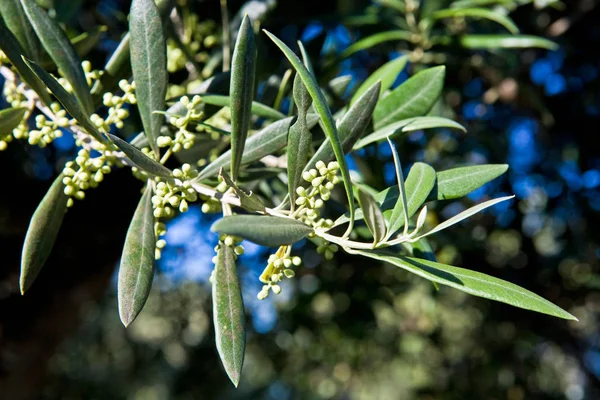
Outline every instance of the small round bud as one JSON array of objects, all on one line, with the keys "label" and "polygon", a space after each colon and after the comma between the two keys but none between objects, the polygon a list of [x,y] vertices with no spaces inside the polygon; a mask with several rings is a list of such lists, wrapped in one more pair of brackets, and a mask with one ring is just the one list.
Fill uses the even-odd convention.
[{"label": "small round bud", "polygon": [[280,294],[281,292],[281,287],[278,285],[273,285],[272,284],[271,289],[275,294]]},{"label": "small round bud", "polygon": [[293,265],[297,266],[301,265],[302,261],[300,257],[296,256],[295,255],[292,259],[292,261]]}]

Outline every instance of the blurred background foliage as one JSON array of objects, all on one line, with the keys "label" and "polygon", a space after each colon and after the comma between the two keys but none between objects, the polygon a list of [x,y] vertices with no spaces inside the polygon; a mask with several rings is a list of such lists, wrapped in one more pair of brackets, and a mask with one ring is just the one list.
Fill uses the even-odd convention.
[{"label": "blurred background foliage", "polygon": [[[33,289],[23,298],[18,293],[19,256],[28,220],[55,172],[55,163],[73,155],[75,144],[66,137],[45,149],[14,144],[0,158],[4,184],[0,198],[0,242],[3,248],[0,275],[0,398],[85,399],[196,399],[200,398],[329,399],[600,399],[599,258],[600,165],[597,138],[600,122],[600,8],[594,0],[496,2],[522,5],[499,10],[510,14],[522,33],[543,36],[559,44],[556,50],[532,49],[475,50],[452,44],[422,54],[411,40],[388,41],[343,58],[345,50],[360,39],[402,23],[404,15],[387,7],[400,1],[305,0],[301,2],[228,1],[234,26],[241,7],[290,45],[303,39],[324,86],[333,77],[348,76],[349,88],[338,96],[347,99],[360,82],[384,62],[407,53],[412,58],[396,85],[425,65],[447,64],[445,92],[434,112],[454,118],[469,128],[467,133],[442,130],[415,133],[398,140],[404,167],[423,160],[437,170],[480,163],[509,163],[507,175],[470,194],[466,201],[436,204],[434,218],[445,219],[472,203],[514,192],[517,198],[437,235],[433,244],[438,261],[483,271],[534,291],[578,316],[580,322],[567,322],[469,296],[446,287],[437,292],[430,283],[396,269],[342,253],[328,262],[302,242],[296,249],[306,263],[280,295],[257,301],[258,279],[270,250],[246,242],[241,268],[249,327],[248,346],[241,384],[236,391],[226,378],[214,349],[209,284],[215,238],[207,229],[216,216],[202,214],[197,207],[172,221],[152,293],[142,314],[128,330],[120,324],[116,307],[114,271],[139,188],[130,186],[127,174],[120,170],[69,214],[51,258]],[[74,35],[107,26],[87,57],[101,67],[127,27],[128,0],[43,0]],[[190,1],[191,35],[208,55],[220,40],[220,6],[218,0]],[[377,190],[394,183],[394,169],[387,146],[371,147],[351,159],[352,168]],[[259,99],[272,105],[273,91],[288,67],[274,47],[261,39]],[[439,28],[451,33],[497,33],[503,29],[483,20],[445,19]],[[177,60],[176,48],[170,44],[170,60]],[[176,81],[178,65],[174,62],[169,66]],[[424,10],[437,1],[422,0]],[[221,68],[203,62],[203,68]]]}]

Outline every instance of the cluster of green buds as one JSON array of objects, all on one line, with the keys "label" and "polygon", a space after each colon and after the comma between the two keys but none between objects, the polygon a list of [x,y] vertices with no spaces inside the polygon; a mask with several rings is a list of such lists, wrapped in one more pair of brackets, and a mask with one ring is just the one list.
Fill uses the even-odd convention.
[{"label": "cluster of green buds", "polygon": [[28,135],[28,142],[32,145],[37,145],[43,148],[50,144],[55,139],[61,137],[63,133],[60,128],[66,128],[69,124],[66,111],[57,103],[52,103],[50,107],[54,115],[54,119],[48,119],[45,115],[41,114],[37,115],[35,119],[37,129],[31,130]]},{"label": "cluster of green buds", "polygon": [[[201,209],[203,213],[207,214],[214,213],[220,213],[222,210],[222,203],[217,199],[213,197],[201,196],[201,197],[204,202]],[[225,193],[229,188],[227,184],[223,179],[222,176],[218,176],[219,183],[215,189],[218,193]]]},{"label": "cluster of green buds", "polygon": [[123,107],[127,104],[136,104],[135,87],[136,89],[135,82],[130,84],[127,80],[121,80],[119,83],[119,88],[123,91],[123,95],[119,96],[109,92],[104,93],[103,98],[103,103],[108,109],[108,114],[105,120],[96,114],[91,115],[92,122],[101,130],[109,133],[111,124],[120,130],[124,125],[123,121],[129,116],[129,111]]},{"label": "cluster of green buds", "polygon": [[321,244],[317,247],[317,253],[322,255],[324,256],[326,260],[331,260],[334,258],[334,254],[339,250],[339,246],[337,246],[337,245],[323,240]]},{"label": "cluster of green buds", "polygon": [[165,181],[160,178],[156,178],[157,182],[155,193],[152,199],[154,209],[153,213],[155,218],[172,218],[175,214],[175,208],[182,212],[187,212],[189,207],[189,202],[195,202],[198,198],[198,194],[191,186],[190,181],[198,176],[198,171],[188,163],[182,165],[181,169],[174,169],[173,172],[174,179],[170,179]]},{"label": "cluster of green buds", "polygon": [[[232,248],[234,255],[234,259],[237,260],[238,256],[243,255],[245,250],[243,246],[240,244],[243,239],[237,236],[222,234],[219,235],[219,240],[218,244],[213,248],[216,254],[221,246],[227,246]],[[217,264],[217,256],[215,255],[212,259],[213,264]],[[209,279],[212,284],[213,280],[214,269]]]},{"label": "cluster of green buds", "polygon": [[[197,14],[190,14],[185,20],[184,30],[180,36],[181,44],[186,47],[189,54],[194,54],[195,61],[199,63],[206,63],[210,57],[208,50],[218,43],[218,37],[214,34],[216,30],[216,24],[212,21],[206,21],[200,22]],[[185,68],[187,60],[187,58],[183,50],[174,40],[170,39],[167,42],[167,69],[170,73],[174,73]]]},{"label": "cluster of green buds", "polygon": [[330,199],[331,193],[336,184],[340,182],[340,178],[337,174],[339,170],[339,165],[336,161],[331,162],[327,165],[322,161],[318,161],[315,166],[316,168],[305,171],[302,176],[304,180],[311,185],[307,188],[301,186],[296,189],[297,197],[295,203],[298,208],[295,210],[293,215],[303,222],[316,228],[327,228],[333,226],[333,220],[327,219],[319,218],[320,210],[324,206],[324,202]]},{"label": "cluster of green buds", "polygon": [[186,107],[186,116],[177,117],[173,116],[169,118],[169,123],[178,128],[178,130],[172,139],[170,136],[159,136],[157,139],[158,146],[162,148],[168,147],[168,151],[177,152],[183,149],[189,149],[194,145],[195,135],[188,130],[188,125],[201,120],[203,116],[203,112],[196,111],[196,109],[202,102],[202,98],[196,94],[191,100],[188,96],[181,96],[180,103]]},{"label": "cluster of green buds", "polygon": [[[94,85],[94,83],[100,79],[103,74],[103,71],[96,70],[92,70],[92,65],[90,61],[85,60],[81,64],[83,71],[84,71],[87,83],[90,88]],[[59,77],[58,80],[65,90],[69,92],[69,93],[73,93],[73,89],[71,85],[68,80],[63,77]]]},{"label": "cluster of green buds", "polygon": [[301,265],[302,259],[297,256],[291,256],[291,246],[281,246],[276,253],[269,256],[267,266],[259,277],[260,281],[264,284],[261,290],[257,295],[258,300],[264,300],[272,290],[275,295],[281,293],[281,286],[278,284],[285,278],[291,278],[295,276],[295,271],[291,268]]},{"label": "cluster of green buds", "polygon": [[22,120],[12,132],[0,137],[0,151],[6,150],[7,146],[13,139],[26,139],[29,135],[29,128],[27,122],[28,119],[31,114],[30,105],[24,93],[27,89],[24,83],[17,85],[15,81],[7,78],[4,83],[3,92],[4,97],[11,107],[16,108],[24,107],[29,110],[23,115]]},{"label": "cluster of green buds", "polygon": [[67,205],[70,208],[74,203],[73,199],[82,200],[85,198],[85,191],[90,188],[96,188],[103,180],[105,175],[111,172],[111,168],[114,164],[114,157],[108,156],[103,152],[97,157],[92,158],[89,151],[85,149],[80,149],[75,160],[67,162],[63,170],[63,184],[65,185],[64,192],[69,198]]},{"label": "cluster of green buds", "polygon": [[165,223],[156,220],[154,226],[156,242],[155,249],[155,260],[159,260],[162,254],[162,250],[166,245],[166,240],[161,238],[163,236],[167,234],[167,229]]}]

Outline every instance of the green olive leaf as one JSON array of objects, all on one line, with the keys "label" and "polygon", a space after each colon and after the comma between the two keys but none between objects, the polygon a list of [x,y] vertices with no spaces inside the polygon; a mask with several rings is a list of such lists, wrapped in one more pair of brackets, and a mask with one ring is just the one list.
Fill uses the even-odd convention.
[{"label": "green olive leaf", "polygon": [[251,192],[247,193],[242,189],[236,185],[226,172],[225,173],[222,169],[220,173],[221,176],[228,186],[232,188],[240,200],[241,207],[248,211],[253,212],[265,212],[265,208],[264,204],[257,195]]},{"label": "green olive leaf", "polygon": [[11,134],[13,130],[20,124],[27,111],[27,108],[21,107],[14,108],[9,108],[0,110],[0,138],[4,137],[3,136]]},{"label": "green olive leaf", "polygon": [[231,216],[227,216],[215,222],[211,227],[211,231],[231,235],[238,236],[260,245],[271,247],[276,247],[284,245],[290,245],[302,239],[313,231],[312,227],[294,219],[274,216],[242,215],[235,215]]},{"label": "green olive leaf", "polygon": [[153,0],[133,0],[131,7],[129,24],[130,34],[131,67],[136,87],[136,95],[137,103],[145,133],[148,137],[150,146],[157,160],[160,156],[160,151],[156,141],[160,133],[163,116],[153,111],[164,111],[168,76],[166,64],[166,42],[162,20],[157,6]]},{"label": "green olive leaf", "polygon": [[230,170],[233,181],[237,180],[240,167],[251,121],[251,110],[254,93],[254,87],[256,64],[256,45],[251,21],[246,14],[243,20],[238,33],[232,58],[231,81],[230,85],[231,111],[231,149],[232,153]]},{"label": "green olive leaf", "polygon": [[154,226],[154,221],[152,201],[152,189],[149,181],[134,214],[126,236],[118,274],[118,298],[120,319],[126,327],[132,323],[142,309],[149,295],[153,280],[154,272],[155,248],[156,244]]},{"label": "green olive leaf", "polygon": [[166,178],[172,178],[172,172],[163,165],[148,156],[129,143],[118,137],[111,134],[107,134],[115,146],[127,156],[136,167],[149,174]]},{"label": "green olive leaf", "polygon": [[382,212],[372,195],[365,191],[357,188],[359,204],[362,210],[363,216],[369,230],[373,236],[373,246],[376,246],[381,240],[385,238],[387,229],[386,222]]},{"label": "green olive leaf", "polygon": [[88,115],[92,114],[94,109],[92,100],[86,77],[81,65],[81,61],[64,32],[52,18],[33,0],[20,0],[26,14],[43,46],[58,68],[61,73],[70,84],[82,110]]},{"label": "green olive leaf", "polygon": [[36,35],[32,26],[27,17],[21,4],[20,0],[2,0],[0,3],[0,14],[8,28],[17,39],[23,51],[23,55],[36,61],[39,61],[41,50],[41,43]]},{"label": "green olive leaf", "polygon": [[239,384],[245,353],[245,341],[246,337],[244,308],[239,280],[236,270],[234,251],[231,247],[221,244],[217,251],[217,257],[214,274],[213,291],[213,314],[216,345],[219,356],[228,375],[235,387]]},{"label": "green olive leaf", "polygon": [[446,200],[460,198],[475,190],[506,172],[509,166],[505,164],[489,164],[487,165],[480,165],[455,168],[443,171],[437,172],[437,176],[436,185],[429,196],[429,200]]},{"label": "green olive leaf", "polygon": [[354,54],[359,51],[368,49],[385,42],[394,41],[409,41],[413,35],[411,32],[403,30],[392,30],[378,33],[368,36],[354,43],[347,48],[339,55],[338,60],[344,59]]},{"label": "green olive leaf", "polygon": [[64,186],[62,182],[64,177],[61,173],[55,180],[49,190],[40,203],[32,217],[27,231],[22,253],[21,264],[20,287],[22,295],[29,289],[41,270],[49,256],[54,245],[59,230],[67,210],[67,204],[68,198],[64,193]]},{"label": "green olive leaf", "polygon": [[498,35],[476,34],[471,34],[469,35],[464,35],[459,38],[459,44],[463,47],[470,49],[488,49],[488,50],[512,48],[540,48],[550,50],[554,50],[558,49],[558,44],[547,39],[541,37],[530,35]]},{"label": "green olive leaf", "polygon": [[[251,107],[251,114],[256,116],[275,120],[279,120],[285,118],[285,115],[278,111],[266,105],[256,101],[253,101]],[[203,103],[223,107],[230,107],[231,102],[231,98],[228,96],[212,94],[203,94],[201,95]]]},{"label": "green olive leaf", "polygon": [[495,11],[482,8],[456,8],[452,9],[448,9],[440,10],[432,14],[432,18],[436,20],[448,18],[455,18],[459,17],[464,18],[469,18],[486,19],[495,22],[508,30],[511,34],[518,34],[519,30],[511,18]]}]

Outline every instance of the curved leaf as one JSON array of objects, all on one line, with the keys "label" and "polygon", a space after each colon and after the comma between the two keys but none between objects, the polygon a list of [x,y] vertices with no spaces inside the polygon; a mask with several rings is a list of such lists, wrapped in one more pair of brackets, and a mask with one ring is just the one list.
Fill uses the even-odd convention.
[{"label": "curved leaf", "polygon": [[377,33],[359,40],[348,47],[340,54],[338,59],[344,59],[359,51],[367,49],[385,42],[402,40],[405,41],[409,41],[412,36],[411,32],[403,30],[392,30],[394,31],[389,31]]},{"label": "curved leaf", "polygon": [[385,251],[356,251],[357,254],[389,263],[434,282],[452,287],[472,295],[501,302],[521,308],[569,320],[578,320],[574,316],[543,298],[521,287],[494,277],[470,270],[421,259],[396,255]]},{"label": "curved leaf", "polygon": [[237,37],[232,58],[231,81],[230,85],[231,111],[231,149],[232,153],[230,170],[234,183],[237,179],[249,130],[251,117],[251,110],[254,93],[254,86],[256,63],[256,46],[252,24],[248,16],[245,16],[240,27]]},{"label": "curved leaf", "polygon": [[376,82],[380,79],[381,83],[380,94],[389,89],[394,83],[397,77],[405,67],[408,60],[407,56],[401,56],[386,63],[374,72],[362,83],[353,96],[349,104],[354,104],[362,94],[372,86]]},{"label": "curved leaf", "polygon": [[0,3],[0,15],[4,20],[5,24],[17,39],[21,47],[24,51],[24,55],[36,61],[39,60],[41,48],[41,44],[34,31],[32,26],[27,17],[21,4],[20,0],[2,0]]},{"label": "curved leaf", "polygon": [[445,66],[438,66],[421,71],[413,76],[380,101],[375,109],[373,117],[375,129],[379,129],[394,122],[413,117],[424,116],[433,106],[439,97],[444,84]]},{"label": "curved leaf", "polygon": [[517,48],[539,48],[551,50],[555,50],[559,47],[556,43],[538,36],[528,35],[496,35],[473,34],[469,35],[464,35],[459,38],[460,45],[466,48],[473,49],[486,49]]},{"label": "curved leaf", "polygon": [[68,198],[64,193],[64,186],[62,182],[63,176],[62,174],[57,177],[32,216],[26,236],[22,253],[21,264],[20,287],[22,295],[29,289],[41,270],[50,254],[54,244],[65,214],[67,210],[67,204]]},{"label": "curved leaf", "polygon": [[380,242],[386,235],[387,228],[385,219],[381,210],[372,195],[363,190],[357,189],[359,202],[366,223],[369,230],[373,236],[373,244],[374,246]]},{"label": "curved leaf", "polygon": [[20,107],[16,108],[9,108],[0,110],[0,137],[11,134],[14,128],[18,126],[22,120],[28,108]]},{"label": "curved leaf", "polygon": [[145,190],[136,209],[127,233],[120,264],[118,278],[118,298],[120,319],[126,327],[133,322],[143,307],[148,297],[152,284],[154,273],[155,248],[156,244],[154,229],[154,220],[152,202],[152,190],[149,185]]},{"label": "curved leaf", "polygon": [[437,180],[436,185],[430,196],[430,200],[446,200],[459,198],[464,196],[506,172],[509,166],[505,164],[489,164],[487,165],[480,165],[455,168],[443,171],[437,172]]},{"label": "curved leaf", "polygon": [[486,19],[497,23],[505,28],[513,34],[518,34],[519,30],[513,21],[508,17],[498,12],[482,8],[457,8],[451,9],[440,10],[432,14],[432,19],[441,19],[458,17],[479,18]]},{"label": "curved leaf", "polygon": [[214,272],[213,295],[213,313],[216,347],[224,367],[234,386],[238,386],[244,359],[245,349],[245,323],[244,308],[239,280],[236,270],[234,253],[231,247],[221,244],[217,251],[217,259]]},{"label": "curved leaf", "polygon": [[285,245],[290,245],[300,240],[313,231],[311,227],[299,221],[289,218],[270,216],[244,215],[234,215],[232,216],[227,216],[215,222],[211,227],[211,231],[230,235],[239,236],[258,244],[270,247],[275,247]]},{"label": "curved leaf", "polygon": [[116,136],[111,134],[107,134],[117,148],[123,152],[132,162],[137,167],[148,174],[168,178],[172,178],[172,172],[167,168],[145,154],[129,143]]},{"label": "curved leaf", "polygon": [[81,65],[81,61],[77,55],[68,38],[62,30],[34,0],[20,0],[25,12],[43,46],[62,74],[70,84],[77,99],[82,109],[88,116],[92,114],[94,110],[92,99],[85,75]]},{"label": "curved leaf", "polygon": [[153,111],[164,111],[167,86],[166,50],[166,44],[162,21],[157,7],[154,0],[133,0],[131,7],[129,24],[130,32],[131,66],[136,86],[136,93],[137,103],[145,134],[148,136],[150,147],[153,151],[156,159],[159,159],[160,152],[156,141],[160,133],[160,127],[164,116]]}]

